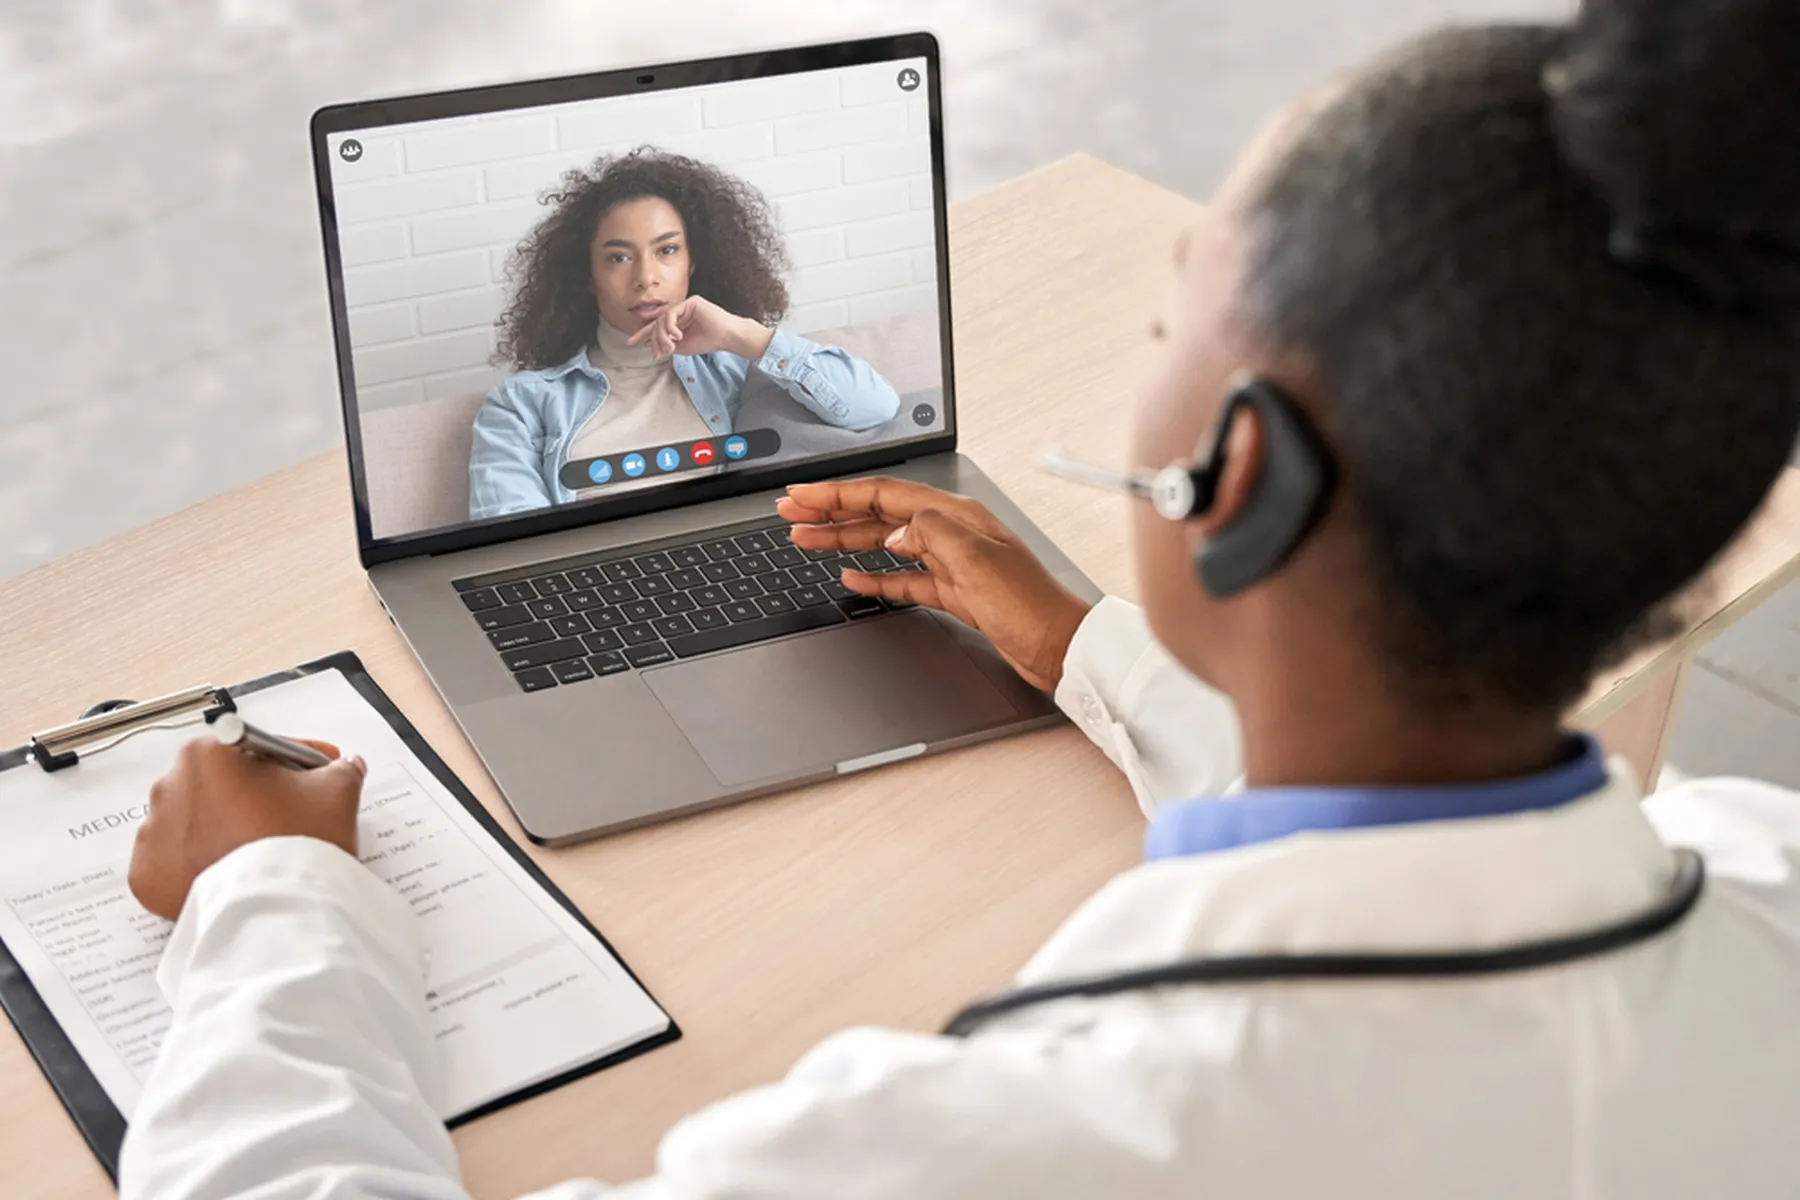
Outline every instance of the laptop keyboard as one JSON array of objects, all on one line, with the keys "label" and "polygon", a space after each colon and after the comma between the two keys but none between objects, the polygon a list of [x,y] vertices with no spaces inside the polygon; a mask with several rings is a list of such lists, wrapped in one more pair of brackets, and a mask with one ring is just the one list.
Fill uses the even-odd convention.
[{"label": "laptop keyboard", "polygon": [[786,523],[642,552],[612,551],[589,560],[565,559],[492,577],[455,582],[462,599],[523,691],[531,692],[657,665],[910,607],[852,593],[838,581],[843,568],[879,573],[924,569],[921,564],[878,550],[856,553],[802,550],[789,542]]}]

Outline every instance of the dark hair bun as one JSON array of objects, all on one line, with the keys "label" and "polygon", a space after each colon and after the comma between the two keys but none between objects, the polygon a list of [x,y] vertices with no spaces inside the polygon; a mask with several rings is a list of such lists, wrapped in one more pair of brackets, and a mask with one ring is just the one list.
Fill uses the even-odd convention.
[{"label": "dark hair bun", "polygon": [[1557,137],[1565,159],[1596,189],[1622,228],[1800,243],[1800,0],[1583,0],[1563,50],[1553,58],[1545,74]]}]

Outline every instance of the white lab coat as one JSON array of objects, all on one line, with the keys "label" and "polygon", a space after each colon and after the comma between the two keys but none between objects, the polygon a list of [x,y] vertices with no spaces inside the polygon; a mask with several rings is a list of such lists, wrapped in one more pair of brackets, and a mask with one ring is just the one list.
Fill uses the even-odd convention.
[{"label": "white lab coat", "polygon": [[[1026,982],[1218,954],[1490,947],[1591,929],[1653,905],[1671,876],[1670,841],[1703,849],[1710,881],[1698,908],[1670,934],[1599,959],[1497,978],[1419,983],[1380,981],[1201,987],[1056,1003],[994,1023],[967,1041],[876,1029],[847,1030],[810,1051],[783,1079],[682,1120],[662,1142],[656,1177],[620,1187],[578,1180],[541,1194],[546,1200],[747,1198],[1160,1197],[1756,1197],[1800,1195],[1800,796],[1745,779],[1694,781],[1645,801],[1618,765],[1603,790],[1555,809],[1495,817],[1308,834],[1134,867],[1090,898],[1020,973]],[[201,876],[170,942],[160,976],[177,1015],[126,1142],[120,1184],[125,1200],[252,1196],[266,1200],[463,1197],[452,1146],[432,1107],[434,1066],[407,908],[350,857],[321,843],[287,839],[244,847]],[[1143,803],[1222,789],[1238,773],[1236,732],[1226,704],[1155,647],[1136,608],[1107,600],[1075,638],[1058,701],[1131,780]]]}]

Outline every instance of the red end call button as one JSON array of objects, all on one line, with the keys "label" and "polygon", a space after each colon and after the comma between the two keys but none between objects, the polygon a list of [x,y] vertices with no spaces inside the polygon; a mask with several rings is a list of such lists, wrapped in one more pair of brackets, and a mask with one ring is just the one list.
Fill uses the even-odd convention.
[{"label": "red end call button", "polygon": [[716,451],[710,442],[701,441],[695,444],[690,451],[693,462],[702,466],[710,464],[714,459]]}]

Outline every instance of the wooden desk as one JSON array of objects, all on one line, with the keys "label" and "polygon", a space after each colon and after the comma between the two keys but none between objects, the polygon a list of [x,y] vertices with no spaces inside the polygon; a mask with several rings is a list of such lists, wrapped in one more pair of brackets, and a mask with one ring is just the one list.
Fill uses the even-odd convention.
[{"label": "wooden desk", "polygon": [[[1068,726],[891,768],[565,849],[531,853],[606,934],[685,1028],[685,1040],[457,1131],[467,1182],[479,1197],[512,1196],[573,1175],[626,1181],[648,1171],[661,1133],[695,1107],[780,1075],[808,1045],[852,1023],[932,1029],[965,1000],[999,988],[1078,902],[1138,858],[1143,824],[1124,781]],[[518,828],[369,591],[356,560],[344,466],[336,453],[310,461],[0,585],[0,738],[18,738],[104,696],[151,696],[203,681],[230,683],[350,647],[514,836]],[[1128,413],[1153,361],[1146,309],[1167,283],[1165,246],[1198,210],[1193,203],[1089,158],[1073,158],[956,207],[952,215],[961,418],[967,450],[1106,591],[1132,596],[1122,502],[1047,478],[1032,465],[1042,442],[1077,445],[1100,460],[1123,460]],[[1639,659],[1598,686],[1586,718],[1633,717],[1655,752],[1679,667],[1698,645],[1800,568],[1800,480],[1787,479],[1768,517],[1717,575],[1688,636]],[[0,1034],[0,1161],[7,1197],[104,1197],[107,1181],[10,1027]],[[1141,251],[1120,251],[1124,230]]]}]

